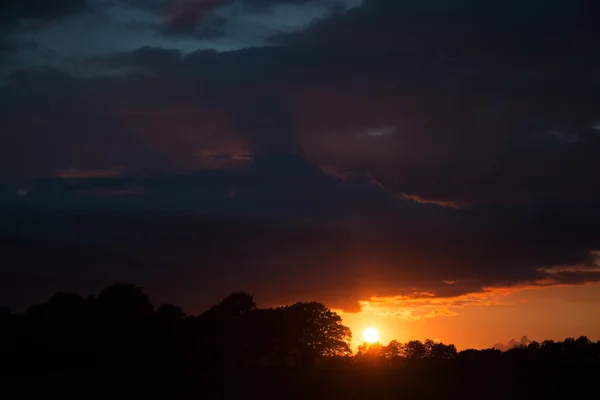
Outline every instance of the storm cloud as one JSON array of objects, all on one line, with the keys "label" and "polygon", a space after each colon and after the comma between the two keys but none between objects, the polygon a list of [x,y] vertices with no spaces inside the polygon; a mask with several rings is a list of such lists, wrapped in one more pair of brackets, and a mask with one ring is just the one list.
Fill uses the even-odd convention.
[{"label": "storm cloud", "polygon": [[[169,31],[168,1],[122,1],[54,2],[28,15],[21,7],[13,8],[0,57],[3,132],[0,141],[1,175],[8,203],[18,201],[45,207],[47,187],[61,186],[53,204],[77,204],[113,213],[139,203],[151,209],[186,211],[200,222],[227,214],[256,220],[197,228],[181,221],[159,222],[141,242],[123,244],[110,262],[133,267],[110,271],[110,277],[134,277],[150,286],[164,281],[164,271],[176,270],[171,288],[182,282],[211,282],[222,291],[247,287],[273,304],[290,297],[322,300],[354,310],[359,301],[375,296],[401,296],[415,291],[448,297],[481,292],[487,288],[526,285],[579,284],[598,281],[597,261],[600,190],[596,176],[600,166],[600,86],[599,29],[593,18],[600,6],[588,1],[475,2],[470,0],[436,1],[213,1],[174,31]],[[118,167],[126,177],[87,179],[63,188],[56,177],[62,170],[110,170]],[[95,255],[105,237],[90,240],[90,252]],[[72,34],[87,24],[91,32],[84,40]],[[28,276],[59,276],[52,267]],[[193,306],[204,302],[201,295],[179,302]],[[113,230],[118,231],[124,222],[115,216]],[[370,176],[372,180],[344,179],[349,176]],[[33,29],[22,21],[43,21]]]}]

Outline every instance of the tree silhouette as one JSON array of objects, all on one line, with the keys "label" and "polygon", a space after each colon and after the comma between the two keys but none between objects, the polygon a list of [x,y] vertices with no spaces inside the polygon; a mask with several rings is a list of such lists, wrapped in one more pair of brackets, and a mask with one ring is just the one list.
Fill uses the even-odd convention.
[{"label": "tree silhouette", "polygon": [[475,349],[467,349],[462,351],[458,353],[456,359],[459,364],[466,365],[491,365],[500,362],[502,356],[502,352],[497,349],[492,348],[488,349],[479,350]]},{"label": "tree silhouette", "polygon": [[152,317],[151,332],[155,346],[156,357],[157,361],[164,365],[165,363],[178,364],[184,363],[184,354],[189,350],[186,345],[187,343],[187,338],[185,334],[185,313],[178,307],[171,304],[163,304],[157,308]]},{"label": "tree silhouette", "polygon": [[53,322],[70,323],[78,321],[87,316],[88,312],[86,303],[84,298],[77,294],[73,293],[57,293],[45,303],[35,305],[26,310],[26,315],[32,319],[40,321]]},{"label": "tree silhouette", "polygon": [[40,363],[40,367],[58,368],[58,364],[67,365],[74,365],[83,361],[84,355],[88,351],[86,338],[84,332],[90,328],[91,318],[88,305],[84,298],[74,293],[57,293],[46,302],[32,306],[25,311],[27,331],[23,333],[27,338],[28,350],[34,353],[45,361]]},{"label": "tree silhouette", "polygon": [[395,340],[391,340],[385,348],[384,351],[384,355],[386,359],[391,360],[396,358],[401,357],[403,350],[401,343]]},{"label": "tree silhouette", "polygon": [[368,355],[370,346],[370,343],[364,342],[363,343],[359,345],[357,351],[358,349],[356,356],[359,357],[365,357]]},{"label": "tree silhouette", "polygon": [[384,357],[385,347],[380,342],[370,343],[365,342],[358,346],[358,351],[356,355],[357,356],[369,357],[373,358],[380,357]]},{"label": "tree silhouette", "polygon": [[387,361],[386,357],[387,347],[378,342],[370,343],[365,342],[358,346],[358,350],[355,357],[361,365],[370,365],[375,366],[383,364]]},{"label": "tree silhouette", "polygon": [[185,314],[180,307],[169,304],[163,304],[157,308],[154,314],[154,318],[162,323],[166,325],[178,325],[183,324],[185,318]]},{"label": "tree silhouette", "polygon": [[6,318],[11,315],[11,309],[7,306],[0,305],[0,319],[5,318]]},{"label": "tree silhouette", "polygon": [[131,284],[116,284],[103,289],[98,295],[85,298],[75,293],[58,293],[45,302],[31,307],[22,315],[12,314],[5,308],[0,309],[0,365],[16,370],[37,368],[43,370],[175,370],[204,369],[208,366],[215,370],[275,365],[314,368],[318,359],[325,361],[318,364],[338,369],[376,367],[375,370],[401,368],[408,373],[415,371],[419,374],[449,373],[462,368],[474,375],[486,370],[492,376],[509,371],[534,371],[542,376],[549,371],[594,371],[600,367],[600,343],[594,343],[586,337],[568,338],[561,342],[547,340],[540,343],[524,338],[516,345],[504,352],[497,349],[469,349],[458,352],[454,345],[427,340],[423,342],[416,340],[403,343],[393,340],[386,345],[378,343],[360,345],[356,357],[350,358],[350,329],[342,324],[341,317],[322,304],[314,302],[300,302],[282,307],[262,309],[257,307],[252,296],[244,292],[233,293],[202,314],[188,316],[177,306],[166,303],[155,309],[143,289]]},{"label": "tree silhouette", "polygon": [[253,332],[255,347],[255,352],[258,358],[264,359],[267,363],[272,364],[278,363],[280,367],[286,367],[288,358],[294,353],[294,340],[290,322],[288,320],[285,307],[278,307],[269,309],[257,310],[254,314],[254,325]]},{"label": "tree silhouette", "polygon": [[91,299],[94,303],[96,309],[102,317],[124,321],[139,321],[149,317],[152,315],[154,308],[150,302],[149,297],[143,290],[143,289],[132,284],[125,284],[119,283],[107,287],[101,291],[95,300]]},{"label": "tree silhouette", "polygon": [[293,340],[293,349],[297,364],[310,367],[314,366],[316,358],[322,356],[351,355],[350,342],[352,337],[350,329],[342,324],[341,317],[322,304],[315,302],[299,302],[284,308],[285,319],[289,327],[289,333]]},{"label": "tree silhouette", "polygon": [[92,339],[99,351],[96,356],[99,364],[106,368],[122,369],[137,368],[148,368],[155,364],[155,356],[156,348],[152,333],[152,320],[154,308],[148,296],[141,287],[126,283],[119,283],[107,287],[100,292],[97,297],[90,296],[87,300],[94,316]]},{"label": "tree silhouette", "polygon": [[427,350],[424,344],[417,340],[411,340],[405,344],[404,349],[404,356],[409,360],[413,360],[425,358],[427,354]]},{"label": "tree silhouette", "polygon": [[441,343],[428,339],[425,342],[426,357],[433,360],[449,360],[454,359],[457,355],[457,350],[453,344],[448,345]]},{"label": "tree silhouette", "polygon": [[256,304],[250,294],[243,292],[237,292],[231,294],[223,299],[220,303],[212,307],[206,314],[209,315],[214,315],[218,318],[229,320],[234,320],[256,309]]},{"label": "tree silhouette", "polygon": [[405,351],[403,344],[395,340],[393,340],[388,343],[388,345],[384,347],[384,356],[389,366],[393,367],[403,365],[405,361],[403,355]]},{"label": "tree silhouette", "polygon": [[230,294],[218,304],[212,307],[205,313],[188,321],[194,332],[195,347],[198,351],[209,355],[213,363],[241,365],[250,356],[254,346],[251,340],[254,336],[252,328],[252,314],[257,308],[252,296],[244,292]]}]

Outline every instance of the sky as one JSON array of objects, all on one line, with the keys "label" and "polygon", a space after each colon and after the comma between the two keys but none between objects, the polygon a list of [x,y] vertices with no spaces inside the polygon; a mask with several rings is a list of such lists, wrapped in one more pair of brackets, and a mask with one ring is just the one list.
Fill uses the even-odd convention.
[{"label": "sky", "polygon": [[0,302],[19,310],[58,291],[92,292],[117,280],[141,284],[157,300],[179,304],[189,313],[200,312],[232,291],[247,290],[265,307],[303,300],[320,301],[340,312],[359,342],[361,330],[370,325],[379,329],[382,341],[434,338],[463,347],[487,347],[514,339],[542,340],[584,335],[599,341],[600,273],[600,107],[599,3],[585,0],[476,1],[472,0],[45,0],[7,0],[0,7],[0,198],[2,262],[0,268]]}]

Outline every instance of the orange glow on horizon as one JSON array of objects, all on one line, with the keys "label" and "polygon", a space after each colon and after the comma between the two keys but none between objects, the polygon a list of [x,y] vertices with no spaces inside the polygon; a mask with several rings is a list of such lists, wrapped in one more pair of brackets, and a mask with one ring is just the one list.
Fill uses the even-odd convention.
[{"label": "orange glow on horizon", "polygon": [[337,310],[346,325],[355,333],[351,345],[354,352],[365,341],[370,342],[364,335],[368,329],[376,326],[381,334],[377,340],[385,345],[392,340],[403,341],[432,339],[454,345],[460,350],[471,348],[489,348],[498,343],[503,343],[526,336],[532,340],[541,341],[548,339],[558,341],[571,337],[587,336],[592,341],[600,340],[600,327],[595,323],[600,302],[600,284],[589,283],[581,285],[528,286],[489,288],[482,292],[450,297],[411,296],[375,297],[361,303],[361,312],[354,313]]}]

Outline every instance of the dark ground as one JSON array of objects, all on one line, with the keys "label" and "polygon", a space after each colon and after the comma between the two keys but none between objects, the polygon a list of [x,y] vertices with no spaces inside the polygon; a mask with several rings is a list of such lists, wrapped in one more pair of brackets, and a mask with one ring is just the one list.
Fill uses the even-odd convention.
[{"label": "dark ground", "polygon": [[596,399],[599,394],[600,370],[576,368],[549,371],[542,369],[518,368],[500,373],[478,369],[469,370],[456,368],[437,371],[378,370],[372,369],[297,371],[239,371],[227,374],[211,372],[151,373],[68,373],[22,376],[3,375],[0,398],[11,399],[47,398],[58,399],[208,399],[429,399],[568,399]]}]

